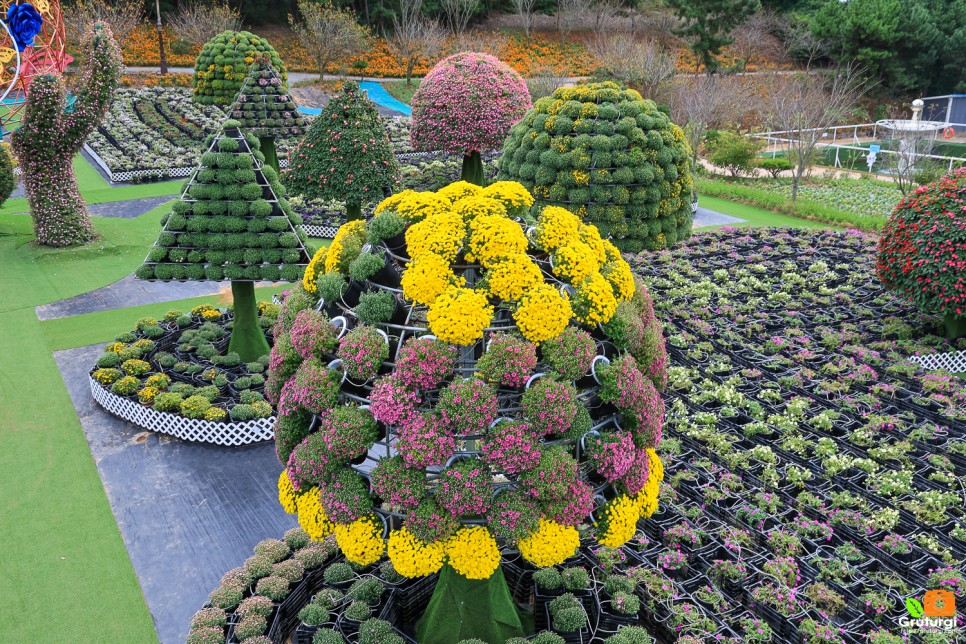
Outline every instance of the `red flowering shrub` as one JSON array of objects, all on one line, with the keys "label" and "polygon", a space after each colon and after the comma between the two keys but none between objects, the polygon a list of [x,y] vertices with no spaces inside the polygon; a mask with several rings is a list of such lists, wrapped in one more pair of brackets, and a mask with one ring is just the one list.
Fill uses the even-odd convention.
[{"label": "red flowering shrub", "polygon": [[879,245],[878,268],[879,277],[888,288],[908,298],[925,312],[946,316],[948,330],[958,327],[961,336],[966,318],[966,168],[961,168],[935,182],[921,187],[901,201],[893,212],[890,220],[883,229]]}]

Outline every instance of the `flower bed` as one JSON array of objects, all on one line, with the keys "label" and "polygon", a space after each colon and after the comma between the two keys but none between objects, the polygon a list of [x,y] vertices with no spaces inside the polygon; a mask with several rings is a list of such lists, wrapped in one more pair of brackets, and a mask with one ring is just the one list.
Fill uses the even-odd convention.
[{"label": "flower bed", "polygon": [[[961,563],[966,555],[963,486],[966,476],[966,389],[948,373],[922,371],[908,356],[962,349],[928,332],[935,321],[919,315],[911,306],[885,292],[875,277],[875,239],[855,232],[726,229],[698,236],[678,251],[641,255],[633,262],[654,295],[656,310],[666,321],[670,361],[666,431],[661,447],[670,452],[659,512],[643,525],[638,557],[654,570],[639,573],[649,578],[659,574],[673,581],[666,595],[644,592],[648,620],[656,633],[746,638],[742,641],[895,642],[907,632],[899,624],[906,598],[922,599],[927,590],[952,590],[961,601],[966,592]],[[957,629],[921,641],[952,642],[964,632],[960,616]],[[773,635],[770,639],[748,639],[760,629]]]},{"label": "flower bed", "polygon": [[[878,217],[893,210],[903,196],[896,186],[879,181],[847,179],[835,179],[818,182],[803,182],[799,187],[798,196],[826,206],[861,216]],[[791,180],[780,179],[778,180],[757,180],[752,183],[756,188],[791,198],[792,189]]]},{"label": "flower bed", "polygon": [[[142,318],[131,332],[121,334],[107,346],[90,373],[91,385],[96,399],[111,412],[148,429],[174,434],[186,439],[223,444],[242,444],[271,438],[274,410],[264,397],[265,374],[268,364],[268,355],[254,363],[242,364],[236,354],[225,353],[232,323],[231,312],[200,304],[187,314],[173,309],[161,320]],[[259,306],[259,322],[271,340],[271,328],[278,314],[278,305],[262,302]]]}]

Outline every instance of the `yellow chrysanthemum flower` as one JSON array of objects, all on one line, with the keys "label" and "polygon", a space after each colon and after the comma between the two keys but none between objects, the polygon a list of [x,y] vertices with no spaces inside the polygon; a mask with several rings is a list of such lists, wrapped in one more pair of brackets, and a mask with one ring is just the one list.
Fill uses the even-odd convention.
[{"label": "yellow chrysanthemum flower", "polygon": [[570,300],[561,295],[559,291],[547,283],[536,285],[527,291],[521,299],[519,305],[513,313],[513,317],[521,333],[528,340],[537,344],[556,337],[562,333],[573,316]]},{"label": "yellow chrysanthemum flower", "polygon": [[410,226],[406,231],[405,238],[409,254],[412,259],[417,259],[429,253],[437,254],[450,262],[454,261],[465,242],[466,230],[462,217],[453,210],[446,209]]},{"label": "yellow chrysanthemum flower", "polygon": [[447,185],[438,190],[435,194],[447,200],[452,204],[454,204],[467,197],[480,195],[483,190],[480,186],[462,180]]},{"label": "yellow chrysanthemum flower", "polygon": [[559,565],[574,555],[580,544],[579,534],[575,527],[563,526],[551,520],[541,517],[536,531],[518,542],[518,548],[523,558],[538,567],[545,567]]},{"label": "yellow chrysanthemum flower", "polygon": [[575,215],[563,208],[556,206],[547,206],[539,216],[534,238],[535,243],[546,252],[553,252],[579,238],[579,227],[582,223]]},{"label": "yellow chrysanthemum flower", "polygon": [[606,262],[622,261],[623,259],[619,249],[608,239],[602,239],[602,243],[605,250],[605,256]]},{"label": "yellow chrysanthemum flower", "polygon": [[596,226],[589,224],[581,224],[578,228],[578,236],[581,242],[587,245],[592,250],[599,265],[603,265],[607,260],[605,244]]},{"label": "yellow chrysanthemum flower", "polygon": [[528,255],[521,253],[502,258],[494,263],[486,274],[486,284],[491,295],[505,301],[519,301],[528,290],[542,282],[543,277],[541,271]]},{"label": "yellow chrysanthemum flower", "polygon": [[603,510],[603,516],[596,526],[597,541],[602,545],[615,548],[622,546],[633,537],[636,532],[637,523],[640,517],[640,503],[634,498],[622,494],[611,500]]},{"label": "yellow chrysanthemum flower", "polygon": [[297,495],[286,470],[282,470],[278,480],[278,494],[279,502],[287,514],[295,514],[297,510]]},{"label": "yellow chrysanthemum flower", "polygon": [[317,291],[317,286],[316,282],[321,270],[319,269],[324,268],[329,248],[326,245],[318,249],[307,266],[303,275],[303,287],[306,292],[315,294]]},{"label": "yellow chrysanthemum flower", "polygon": [[534,198],[521,183],[510,181],[498,181],[483,189],[482,194],[500,201],[504,206],[509,216],[516,217],[524,215],[534,204]]},{"label": "yellow chrysanthemum flower", "polygon": [[471,526],[462,528],[452,537],[445,542],[445,551],[449,565],[457,572],[467,579],[480,580],[490,578],[500,565],[501,555],[496,542],[488,529],[481,526]]},{"label": "yellow chrysanthemum flower", "polygon": [[595,272],[577,285],[572,304],[574,315],[582,324],[592,326],[609,321],[614,314],[618,303],[610,284],[599,272]]},{"label": "yellow chrysanthemum flower", "polygon": [[440,542],[427,544],[416,538],[406,527],[392,531],[387,542],[387,554],[392,563],[395,570],[402,576],[411,578],[424,576],[438,572],[442,567],[445,557],[444,544]]},{"label": "yellow chrysanthemum flower", "polygon": [[405,191],[394,194],[386,198],[375,207],[374,215],[378,215],[385,211],[391,212],[395,212],[399,204],[404,202],[417,192],[410,190],[405,190]]},{"label": "yellow chrysanthemum flower", "polygon": [[432,304],[441,293],[451,286],[462,286],[465,282],[465,278],[455,276],[452,272],[450,262],[436,254],[429,253],[409,263],[402,277],[401,283],[404,296],[408,299],[420,304],[428,306]]},{"label": "yellow chrysanthemum flower", "polygon": [[481,195],[475,195],[463,198],[453,204],[453,209],[462,217],[465,223],[469,224],[479,217],[490,216],[504,218],[508,217],[506,209],[500,201]]},{"label": "yellow chrysanthemum flower", "polygon": [[556,250],[553,255],[553,273],[565,281],[572,284],[578,284],[601,268],[601,263],[598,262],[596,254],[588,245],[580,241],[572,241],[571,243]]},{"label": "yellow chrysanthemum flower", "polygon": [[636,288],[633,274],[628,263],[620,259],[619,261],[607,263],[602,270],[602,274],[611,286],[618,301],[627,301],[631,299],[635,292]]},{"label": "yellow chrysanthemum flower", "polygon": [[382,558],[385,548],[385,543],[382,537],[382,524],[371,515],[362,517],[346,525],[336,524],[335,529],[336,540],[346,559],[359,565],[370,565]]},{"label": "yellow chrysanthemum flower", "polygon": [[335,524],[329,520],[322,507],[318,487],[313,487],[307,491],[296,495],[296,507],[299,524],[310,536],[314,540],[319,541],[333,532]]},{"label": "yellow chrysanthemum flower", "polygon": [[466,256],[467,260],[478,262],[487,268],[491,266],[493,262],[500,258],[512,255],[525,253],[529,244],[519,224],[503,216],[484,215],[478,217],[470,222],[470,231],[468,249]]},{"label": "yellow chrysanthemum flower", "polygon": [[358,253],[347,253],[346,250],[359,250],[366,240],[366,220],[354,220],[342,225],[339,229],[329,248],[324,261],[325,273],[336,271],[346,273],[349,261]]},{"label": "yellow chrysanthemum flower", "polygon": [[442,341],[462,346],[473,344],[482,338],[484,329],[488,327],[492,319],[494,312],[485,295],[467,288],[451,286],[436,298],[430,307],[427,318],[431,331]]}]

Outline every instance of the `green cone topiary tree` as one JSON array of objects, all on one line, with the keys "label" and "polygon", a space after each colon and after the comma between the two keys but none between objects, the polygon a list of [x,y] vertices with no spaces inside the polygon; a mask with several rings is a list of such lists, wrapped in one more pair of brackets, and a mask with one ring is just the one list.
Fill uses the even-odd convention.
[{"label": "green cone topiary tree", "polygon": [[202,104],[229,105],[235,100],[257,56],[261,54],[268,56],[271,64],[283,81],[287,80],[287,74],[283,62],[269,42],[265,39],[246,31],[239,32],[228,30],[215,36],[204,45],[196,60],[193,81],[194,101]]},{"label": "green cone topiary tree", "polygon": [[393,153],[387,132],[373,103],[365,96],[355,81],[345,81],[341,91],[332,98],[318,118],[313,121],[306,135],[289,157],[289,166],[285,175],[287,185],[291,186],[293,191],[310,198],[344,201],[346,205],[347,219],[362,219],[361,204],[371,202],[379,202],[398,184],[399,166]]},{"label": "green cone topiary tree", "polygon": [[232,118],[239,121],[243,130],[252,133],[259,138],[260,149],[266,159],[267,164],[280,172],[275,146],[275,139],[284,139],[303,135],[308,127],[294,99],[289,93],[288,87],[272,66],[268,56],[261,54],[256,59],[239,93],[229,111]]},{"label": "green cone topiary tree", "polygon": [[593,224],[622,251],[635,253],[645,249],[654,250],[665,248],[690,237],[692,230],[691,200],[694,188],[690,159],[691,151],[683,131],[658,109],[653,101],[644,99],[637,91],[623,89],[612,81],[558,89],[549,97],[542,98],[511,131],[505,143],[500,161],[499,180],[518,181],[531,190],[537,203],[559,205],[570,209],[586,221]]},{"label": "green cone topiary tree", "polygon": [[257,307],[254,294],[254,282],[260,280],[294,282],[300,280],[310,257],[304,245],[305,235],[299,226],[301,220],[284,198],[284,191],[274,170],[264,164],[264,156],[258,151],[258,139],[252,134],[242,134],[238,120],[228,120],[212,141],[181,196],[163,220],[163,229],[136,276],[148,280],[231,281],[234,301],[234,323],[228,350],[237,352],[244,362],[250,362],[269,352],[270,348],[257,320]]}]

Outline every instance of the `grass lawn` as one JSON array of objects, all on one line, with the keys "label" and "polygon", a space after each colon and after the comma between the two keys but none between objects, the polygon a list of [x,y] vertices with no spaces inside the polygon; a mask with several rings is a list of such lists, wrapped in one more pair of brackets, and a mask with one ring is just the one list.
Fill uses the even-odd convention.
[{"label": "grass lawn", "polygon": [[[825,223],[806,220],[779,213],[775,213],[758,207],[737,203],[718,198],[699,195],[699,205],[710,210],[747,220],[742,223],[732,224],[736,226],[776,226],[832,228],[839,230],[845,230],[845,228]],[[699,231],[718,227],[713,226],[695,229]]]},{"label": "grass lawn", "polygon": [[381,83],[389,94],[398,100],[408,105],[412,105],[412,96],[419,87],[420,79],[414,78],[411,85],[407,85],[406,81],[390,81]]}]

